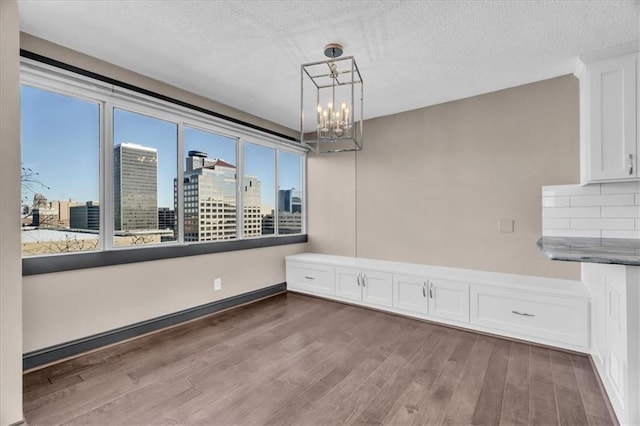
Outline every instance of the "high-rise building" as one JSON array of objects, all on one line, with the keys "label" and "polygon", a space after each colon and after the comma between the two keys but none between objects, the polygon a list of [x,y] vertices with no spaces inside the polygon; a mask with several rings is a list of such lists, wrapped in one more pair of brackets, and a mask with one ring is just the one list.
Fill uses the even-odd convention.
[{"label": "high-rise building", "polygon": [[280,212],[278,215],[278,231],[280,235],[289,234],[297,234],[302,232],[302,217],[301,213]]},{"label": "high-rise building", "polygon": [[[236,195],[236,170],[235,166],[221,159],[208,159],[206,153],[199,151],[189,151],[186,161],[186,169],[184,177],[184,231],[185,241],[208,241],[234,239],[237,235],[236,212],[237,208]],[[261,236],[260,193],[260,181],[254,176],[245,176],[244,215],[244,236]],[[174,183],[174,199],[177,205],[177,185]]]},{"label": "high-rise building", "polygon": [[262,228],[262,233],[266,235],[267,234],[274,234],[275,232],[275,222],[273,210],[271,210],[271,212],[262,216],[261,226]]},{"label": "high-rise building", "polygon": [[281,212],[297,213],[301,213],[302,209],[302,202],[301,191],[291,187],[291,189],[278,190],[278,211]]},{"label": "high-rise building", "polygon": [[158,210],[158,229],[168,229],[175,230],[175,211],[169,208],[165,207],[159,207]]},{"label": "high-rise building", "polygon": [[243,217],[243,227],[244,237],[255,237],[264,234],[273,234],[273,228],[270,233],[268,228],[266,231],[262,225],[261,202],[261,181],[255,176],[245,175],[243,180],[244,182],[243,208],[244,212]]},{"label": "high-rise building", "polygon": [[302,200],[301,191],[294,188],[283,190],[278,190],[278,230],[279,234],[294,234],[302,232]]},{"label": "high-rise building", "polygon": [[[278,232],[280,235],[291,234],[298,234],[302,232],[302,217],[301,213],[278,212]],[[262,217],[262,225],[263,233],[273,233],[275,226],[275,222],[274,213],[272,212]]]},{"label": "high-rise building", "polygon": [[99,230],[100,224],[100,214],[99,203],[96,201],[89,201],[84,205],[80,205],[70,206],[69,210],[70,222],[70,228],[76,229]]},{"label": "high-rise building", "polygon": [[141,230],[158,229],[157,192],[157,174],[158,154],[157,149],[131,143],[121,143],[114,148],[114,200],[115,230]]}]

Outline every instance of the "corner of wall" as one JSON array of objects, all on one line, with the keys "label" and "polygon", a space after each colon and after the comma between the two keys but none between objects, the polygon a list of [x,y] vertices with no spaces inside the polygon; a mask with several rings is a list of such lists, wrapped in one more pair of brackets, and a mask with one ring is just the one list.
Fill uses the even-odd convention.
[{"label": "corner of wall", "polygon": [[1,0],[0,5],[0,62],[2,69],[0,77],[0,275],[0,425],[4,426],[19,423],[23,420],[22,401],[22,290],[19,216],[17,207],[20,203],[20,102],[19,79],[19,17],[17,0]]}]

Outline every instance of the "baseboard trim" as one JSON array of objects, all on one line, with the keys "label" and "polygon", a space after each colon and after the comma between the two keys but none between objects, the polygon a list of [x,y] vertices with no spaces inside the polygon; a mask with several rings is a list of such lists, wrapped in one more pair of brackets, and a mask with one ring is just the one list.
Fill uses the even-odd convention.
[{"label": "baseboard trim", "polygon": [[286,292],[286,283],[284,282],[272,286],[180,311],[104,332],[23,354],[23,371],[49,364],[107,346],[147,334],[234,307],[255,301],[284,292]]}]

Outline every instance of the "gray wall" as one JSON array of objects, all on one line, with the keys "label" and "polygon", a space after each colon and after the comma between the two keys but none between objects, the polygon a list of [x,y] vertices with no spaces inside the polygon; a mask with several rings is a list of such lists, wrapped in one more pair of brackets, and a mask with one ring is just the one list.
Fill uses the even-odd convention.
[{"label": "gray wall", "polygon": [[[528,275],[575,279],[580,279],[579,265],[546,260],[538,251],[535,242],[541,235],[541,185],[578,183],[579,179],[579,139],[578,80],[572,76],[564,76],[470,98],[366,121],[364,148],[362,152],[317,156],[308,158],[309,251],[399,261]],[[498,233],[499,218],[515,220],[515,233]]]}]

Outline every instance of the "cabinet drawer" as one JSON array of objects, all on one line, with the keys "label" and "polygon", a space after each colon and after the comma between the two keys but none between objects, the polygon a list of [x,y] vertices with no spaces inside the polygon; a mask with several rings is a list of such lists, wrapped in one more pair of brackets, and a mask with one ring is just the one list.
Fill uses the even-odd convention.
[{"label": "cabinet drawer", "polygon": [[307,291],[319,294],[334,295],[334,268],[331,266],[312,264],[293,262],[287,262],[286,269],[286,277],[288,289]]},{"label": "cabinet drawer", "polygon": [[471,286],[471,323],[479,325],[522,335],[524,340],[528,336],[559,342],[588,347],[589,343],[588,327],[589,323],[589,303],[585,300],[573,299],[535,294],[482,286]]}]

